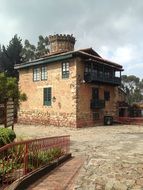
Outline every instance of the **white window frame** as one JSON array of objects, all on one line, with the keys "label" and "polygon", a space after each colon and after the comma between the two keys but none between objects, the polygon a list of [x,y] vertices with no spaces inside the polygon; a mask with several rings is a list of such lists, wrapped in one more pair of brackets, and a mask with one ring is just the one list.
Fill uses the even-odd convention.
[{"label": "white window frame", "polygon": [[47,80],[47,66],[42,66],[41,69],[41,80]]},{"label": "white window frame", "polygon": [[38,67],[34,67],[33,72],[33,81],[40,81],[40,68]]}]

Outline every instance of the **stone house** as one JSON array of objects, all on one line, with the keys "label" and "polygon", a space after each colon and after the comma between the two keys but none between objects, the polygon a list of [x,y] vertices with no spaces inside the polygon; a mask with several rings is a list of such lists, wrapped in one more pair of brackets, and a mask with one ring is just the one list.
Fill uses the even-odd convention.
[{"label": "stone house", "polygon": [[121,72],[123,69],[121,65],[112,62],[103,58],[91,48],[76,50],[74,50],[75,38],[71,35],[55,35],[49,36],[50,46],[50,53],[42,58],[15,66],[15,67],[19,72],[19,86],[21,90],[27,94],[28,99],[26,102],[22,102],[20,106],[19,117],[19,122],[27,124],[41,124],[58,126],[81,127],[96,125],[102,123],[105,115],[110,115],[114,117],[118,116],[118,108],[117,103],[119,98],[118,93],[118,87],[121,82]]}]

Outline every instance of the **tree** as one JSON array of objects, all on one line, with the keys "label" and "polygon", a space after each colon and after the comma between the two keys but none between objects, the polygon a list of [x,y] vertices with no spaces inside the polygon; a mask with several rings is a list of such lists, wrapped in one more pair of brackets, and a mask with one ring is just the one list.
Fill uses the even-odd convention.
[{"label": "tree", "polygon": [[0,73],[1,71],[2,73],[3,69],[2,56],[3,54],[2,49],[0,44]]},{"label": "tree", "polygon": [[16,77],[18,80],[18,71],[14,69],[14,65],[19,64],[20,64],[23,62],[27,62],[32,60],[37,59],[43,56],[49,52],[49,51],[48,47],[49,43],[48,37],[44,37],[41,35],[39,36],[39,40],[37,44],[37,48],[36,46],[31,44],[28,40],[25,40],[24,44],[24,48],[22,44],[22,39],[20,38],[16,35],[14,35],[14,36],[9,43],[9,44],[6,48],[3,44],[2,48],[0,44],[0,72],[3,72],[7,74],[5,75],[12,77]]},{"label": "tree", "polygon": [[25,62],[30,61],[36,59],[36,47],[34,45],[30,44],[31,43],[27,40],[25,40],[23,50],[22,48],[22,53],[23,61]]},{"label": "tree", "polygon": [[7,47],[3,46],[1,50],[1,54],[0,61],[2,69],[2,71],[4,71],[7,75],[8,76],[14,77],[18,78],[18,74],[17,70],[14,70],[14,65],[17,64],[21,64],[19,63],[23,62],[22,56],[21,51],[22,53],[22,49],[23,47],[21,42],[23,41],[16,35],[15,35],[9,43],[9,45]]},{"label": "tree", "polygon": [[48,49],[49,42],[48,37],[46,37],[44,38],[41,34],[39,37],[39,40],[37,44],[37,48],[36,46],[31,44],[28,40],[25,40],[24,45],[22,52],[22,57],[23,55],[24,62],[32,61],[32,60],[40,58],[49,52],[49,47]]},{"label": "tree", "polygon": [[12,77],[7,77],[4,73],[0,73],[0,102],[6,101],[4,100],[10,98],[11,98],[15,99],[15,103],[16,101],[18,105],[19,101],[20,100],[25,101],[27,99],[26,94],[19,91],[18,86],[17,79]]},{"label": "tree", "polygon": [[39,37],[39,40],[37,44],[36,54],[36,58],[39,58],[43,56],[49,52],[49,47],[48,49],[49,45],[49,41],[48,37],[46,37],[44,38],[41,34]]},{"label": "tree", "polygon": [[129,104],[133,104],[133,103],[142,101],[143,99],[143,93],[142,95],[143,89],[143,81],[139,81],[141,80],[137,77],[133,75],[127,76],[128,75],[123,75],[122,78],[122,87],[127,94],[127,100]]}]

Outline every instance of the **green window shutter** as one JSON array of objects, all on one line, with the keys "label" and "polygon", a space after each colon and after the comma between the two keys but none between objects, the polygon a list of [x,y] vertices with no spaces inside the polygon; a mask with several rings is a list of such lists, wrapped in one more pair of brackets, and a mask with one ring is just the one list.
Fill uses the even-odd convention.
[{"label": "green window shutter", "polygon": [[44,105],[51,106],[51,88],[44,88]]}]

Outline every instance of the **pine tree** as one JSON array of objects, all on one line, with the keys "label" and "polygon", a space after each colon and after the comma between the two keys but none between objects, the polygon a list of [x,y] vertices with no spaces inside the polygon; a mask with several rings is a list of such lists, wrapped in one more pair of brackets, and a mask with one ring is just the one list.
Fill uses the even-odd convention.
[{"label": "pine tree", "polygon": [[23,47],[21,41],[22,41],[19,37],[18,38],[16,34],[9,43],[9,45],[7,47],[3,46],[1,52],[1,63],[3,71],[7,74],[7,76],[15,77],[18,78],[18,74],[17,70],[14,70],[14,65],[17,64],[21,64],[19,63],[23,62],[22,56],[21,52],[22,54],[22,49]]}]

